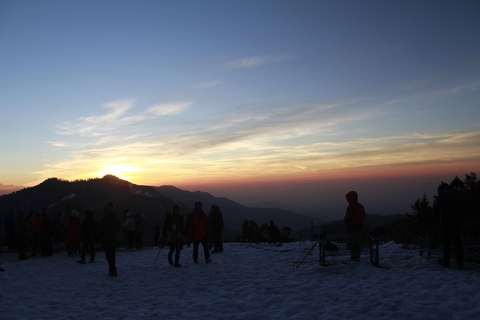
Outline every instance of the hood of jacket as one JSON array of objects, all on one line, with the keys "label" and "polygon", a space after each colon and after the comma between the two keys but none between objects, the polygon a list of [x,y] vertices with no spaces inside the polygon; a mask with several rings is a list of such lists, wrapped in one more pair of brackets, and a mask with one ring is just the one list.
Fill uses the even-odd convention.
[{"label": "hood of jacket", "polygon": [[356,191],[351,191],[346,194],[346,198],[349,204],[357,203],[358,201],[358,195]]}]

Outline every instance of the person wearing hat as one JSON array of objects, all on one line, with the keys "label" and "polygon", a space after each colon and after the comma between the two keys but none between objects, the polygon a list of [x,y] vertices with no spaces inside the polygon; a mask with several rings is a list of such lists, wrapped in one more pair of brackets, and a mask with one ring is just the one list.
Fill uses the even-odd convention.
[{"label": "person wearing hat", "polygon": [[117,276],[116,259],[117,233],[121,228],[121,224],[120,219],[113,214],[113,209],[114,205],[113,202],[108,202],[104,208],[104,213],[101,219],[100,218],[98,229],[102,244],[109,267],[109,276],[113,277]]}]

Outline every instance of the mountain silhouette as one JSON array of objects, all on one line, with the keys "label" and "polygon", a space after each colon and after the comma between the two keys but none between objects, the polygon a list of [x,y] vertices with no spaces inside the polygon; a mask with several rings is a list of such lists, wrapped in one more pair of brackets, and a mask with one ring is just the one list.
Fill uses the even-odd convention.
[{"label": "mountain silhouette", "polygon": [[25,187],[10,185],[4,185],[0,183],[0,196],[5,194],[9,194],[22,189]]},{"label": "mountain silhouette", "polygon": [[309,216],[300,214],[285,210],[274,208],[251,208],[240,204],[224,197],[216,197],[208,193],[199,191],[193,192],[185,191],[172,186],[162,186],[154,188],[160,193],[176,201],[179,201],[192,207],[196,201],[202,202],[204,210],[207,214],[212,204],[218,205],[223,214],[225,222],[225,227],[229,229],[236,230],[236,234],[240,233],[242,225],[245,219],[253,219],[259,226],[263,223],[269,223],[272,219],[280,230],[284,227],[291,227],[293,234],[309,226],[312,221],[316,224],[323,224],[322,220]]},{"label": "mountain silhouette", "polygon": [[259,224],[274,220],[279,229],[290,226],[294,233],[310,225],[312,220],[316,224],[322,223],[318,219],[284,210],[272,208],[249,208],[226,198],[216,197],[208,193],[199,191],[193,192],[185,191],[172,186],[153,187],[137,185],[111,175],[100,178],[84,180],[68,181],[55,178],[48,179],[36,186],[23,189],[0,197],[0,216],[3,220],[5,215],[10,209],[21,210],[28,214],[31,211],[37,212],[46,207],[51,217],[55,213],[64,211],[66,206],[69,205],[80,214],[80,220],[84,219],[86,210],[93,210],[95,219],[100,219],[105,203],[112,201],[115,205],[114,212],[123,222],[123,211],[127,209],[143,215],[145,228],[144,239],[144,246],[153,245],[154,237],[153,226],[157,223],[163,225],[165,214],[170,211],[175,204],[179,205],[183,214],[189,214],[197,201],[202,202],[204,210],[208,215],[211,205],[215,204],[219,206],[223,214],[225,223],[224,236],[225,241],[235,241],[236,236],[241,233],[241,225],[245,219],[252,219]]}]

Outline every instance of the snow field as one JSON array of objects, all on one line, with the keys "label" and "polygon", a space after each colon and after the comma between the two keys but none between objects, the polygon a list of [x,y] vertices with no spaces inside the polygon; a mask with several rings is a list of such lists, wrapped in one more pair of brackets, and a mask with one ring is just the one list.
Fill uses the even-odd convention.
[{"label": "snow field", "polygon": [[[338,264],[325,267],[319,266],[317,247],[299,268],[295,267],[312,244],[292,243],[278,247],[266,244],[225,244],[224,252],[212,255],[213,263],[205,265],[201,245],[199,252],[199,264],[193,264],[192,248],[185,247],[180,258],[181,268],[174,268],[167,264],[167,248],[161,249],[158,261],[154,263],[158,250],[153,248],[136,251],[118,250],[117,255],[118,277],[109,277],[107,264],[103,252],[97,252],[96,263],[81,265],[76,263],[78,257],[69,257],[63,252],[48,258],[35,257],[19,262],[16,254],[0,254],[0,260],[5,271],[0,274],[0,318],[5,319],[233,319],[450,319],[480,319],[480,265],[467,263],[463,271],[442,268],[434,259],[428,260],[418,255],[418,251],[401,249],[401,245],[391,242],[380,246],[380,264],[388,268],[377,268],[368,263],[368,256],[363,255],[360,264]],[[345,262],[348,256],[327,256],[329,262]]]}]

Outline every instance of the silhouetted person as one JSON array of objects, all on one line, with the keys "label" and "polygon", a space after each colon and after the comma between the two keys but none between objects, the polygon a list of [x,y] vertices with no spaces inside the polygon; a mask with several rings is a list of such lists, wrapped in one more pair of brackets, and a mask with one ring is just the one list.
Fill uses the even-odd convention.
[{"label": "silhouetted person", "polygon": [[122,225],[127,236],[127,249],[132,249],[134,248],[135,236],[135,221],[133,216],[133,212],[129,211],[126,214],[126,218],[123,224]]},{"label": "silhouetted person", "polygon": [[80,245],[83,239],[78,212],[72,210],[70,219],[68,224],[67,231],[67,241],[69,244],[69,250],[70,248],[69,257],[81,252],[80,251]]},{"label": "silhouetted person", "polygon": [[35,258],[36,254],[37,248],[39,244],[39,238],[40,226],[42,218],[41,212],[37,212],[30,218],[29,223],[29,233],[31,240],[32,251],[31,256]]},{"label": "silhouetted person", "polygon": [[439,187],[440,193],[437,204],[440,211],[440,222],[442,230],[444,244],[443,253],[443,260],[438,261],[446,267],[450,267],[450,250],[451,240],[453,240],[456,254],[457,266],[459,269],[463,269],[464,257],[464,252],[460,237],[461,225],[461,197],[459,191],[445,184]]},{"label": "silhouetted person", "polygon": [[247,219],[245,219],[241,227],[242,229],[241,241],[244,242],[249,242],[249,223]]},{"label": "silhouetted person", "polygon": [[72,210],[72,206],[69,204],[65,206],[65,209],[61,217],[61,225],[63,232],[63,237],[68,255],[72,255],[72,252],[70,242],[69,242],[67,237],[68,233],[68,226],[70,221]]},{"label": "silhouetted person", "polygon": [[54,234],[53,239],[55,244],[59,244],[65,241],[64,238],[63,226],[62,221],[62,211],[58,211],[54,213],[53,223],[54,225]]},{"label": "silhouetted person", "polygon": [[48,213],[45,207],[42,211],[42,219],[40,225],[39,237],[41,252],[42,257],[47,257],[52,256],[53,253],[52,238],[54,234],[54,224],[48,217]]},{"label": "silhouetted person", "polygon": [[[184,238],[185,233],[184,226],[183,217],[181,214],[179,205],[174,205],[172,211],[166,214],[163,230],[164,238],[168,242],[170,250],[168,254],[168,260],[169,264],[175,267],[182,267],[179,263],[180,253],[183,248]],[[172,257],[175,252],[175,263],[173,262]]]},{"label": "silhouetted person", "polygon": [[7,248],[11,251],[15,249],[17,241],[16,240],[16,221],[17,217],[15,212],[12,208],[7,214],[5,217],[5,232],[7,236]]},{"label": "silhouetted person", "polygon": [[205,262],[209,263],[213,260],[210,260],[210,252],[208,246],[208,236],[210,232],[210,227],[207,215],[202,211],[202,202],[196,202],[192,215],[186,230],[187,234],[192,237],[194,246],[193,251],[193,255],[194,263],[198,263],[198,249],[200,242],[202,245],[204,250]]},{"label": "silhouetted person", "polygon": [[143,247],[143,235],[144,231],[143,216],[138,213],[136,213],[134,218],[135,224],[135,248],[139,249]]},{"label": "silhouetted person", "polygon": [[214,245],[214,249],[211,253],[216,253],[224,251],[223,250],[222,231],[224,227],[223,213],[220,210],[218,205],[212,205],[209,215],[209,223],[211,228],[212,234],[212,238]]},{"label": "silhouetted person", "polygon": [[89,252],[90,256],[90,263],[93,263],[95,258],[95,246],[97,233],[98,229],[98,225],[97,221],[93,217],[93,211],[86,211],[86,217],[82,223],[81,227],[82,231],[83,238],[81,258],[78,262],[84,265],[87,251]]},{"label": "silhouetted person", "polygon": [[278,228],[275,224],[273,220],[271,220],[270,223],[269,227],[268,227],[270,235],[270,239],[269,243],[273,242],[274,244],[278,242],[280,239],[280,232]]},{"label": "silhouetted person", "polygon": [[109,267],[109,276],[117,276],[116,259],[117,233],[121,226],[121,222],[113,213],[113,209],[114,205],[113,202],[108,202],[104,208],[104,213],[102,217],[99,222],[99,234],[101,239],[105,254]]},{"label": "silhouetted person", "polygon": [[257,224],[254,220],[250,219],[249,222],[249,228],[248,232],[249,234],[249,238],[250,242],[254,242],[257,243],[259,242],[258,235],[259,228]]},{"label": "silhouetted person", "polygon": [[21,211],[17,212],[17,218],[15,226],[16,226],[16,237],[18,244],[19,260],[25,260],[29,258],[25,256],[26,247],[26,243],[28,234],[28,230],[27,221],[24,215],[24,211]]},{"label": "silhouetted person", "polygon": [[361,254],[361,243],[363,226],[363,222],[365,219],[365,210],[363,206],[358,201],[358,195],[356,191],[351,191],[346,194],[346,198],[349,204],[346,210],[346,214],[344,218],[344,223],[346,224],[348,236],[348,246],[350,253],[351,261],[359,262]]}]

